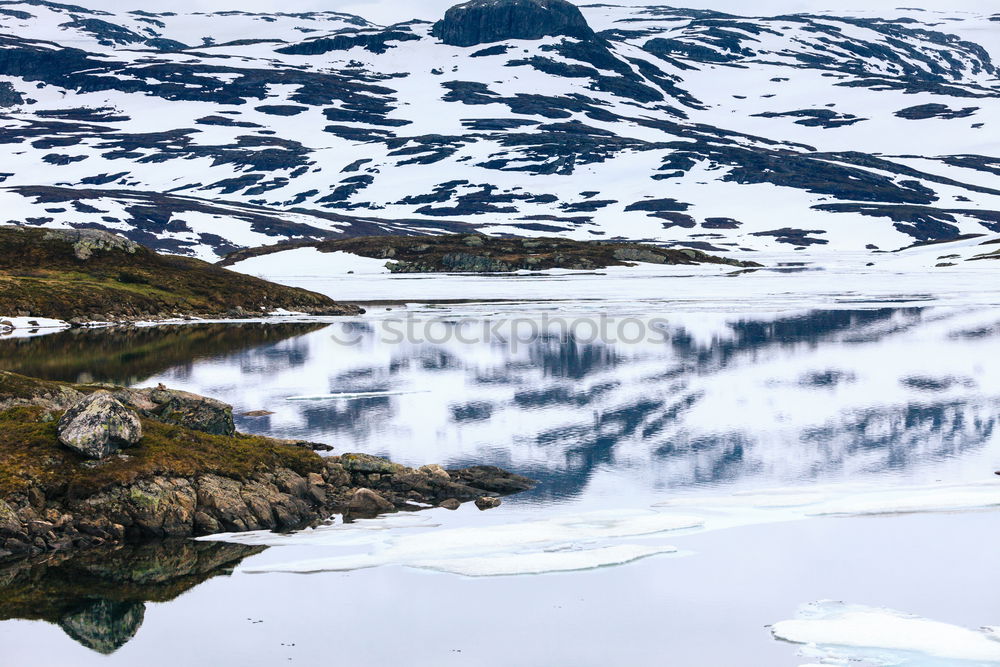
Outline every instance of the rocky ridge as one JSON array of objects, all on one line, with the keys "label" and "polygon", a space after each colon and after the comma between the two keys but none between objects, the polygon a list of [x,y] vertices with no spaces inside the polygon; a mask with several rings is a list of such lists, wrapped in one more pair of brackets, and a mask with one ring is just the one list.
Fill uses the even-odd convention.
[{"label": "rocky ridge", "polygon": [[324,253],[344,252],[366,257],[389,260],[385,266],[393,273],[504,273],[522,270],[542,270],[553,269],[590,270],[618,266],[633,266],[638,262],[673,265],[717,264],[744,268],[761,266],[755,262],[734,260],[691,249],[674,249],[639,243],[584,241],[547,237],[527,239],[488,236],[479,234],[453,234],[421,237],[407,236],[382,236],[318,242],[291,243],[239,251],[226,257],[219,266],[231,266],[250,258],[301,248],[314,248]]}]

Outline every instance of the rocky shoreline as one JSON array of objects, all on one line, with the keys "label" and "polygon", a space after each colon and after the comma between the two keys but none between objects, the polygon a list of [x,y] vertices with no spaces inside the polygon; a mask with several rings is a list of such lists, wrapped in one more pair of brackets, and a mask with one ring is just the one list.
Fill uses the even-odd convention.
[{"label": "rocky shoreline", "polygon": [[[488,465],[448,471],[435,464],[413,469],[372,455],[354,453],[323,457],[314,452],[315,444],[277,440],[234,432],[231,407],[218,401],[161,387],[144,389],[48,382],[0,371],[0,560],[113,544],[253,530],[291,530],[323,523],[339,513],[345,520],[436,506],[452,509],[472,500],[483,510],[497,505],[499,497],[531,488],[533,481]],[[114,413],[115,424],[134,419],[140,434],[108,427],[104,451],[84,453],[66,444],[80,414],[85,412],[96,425],[112,401],[129,414]],[[90,434],[102,438],[99,423]]]}]

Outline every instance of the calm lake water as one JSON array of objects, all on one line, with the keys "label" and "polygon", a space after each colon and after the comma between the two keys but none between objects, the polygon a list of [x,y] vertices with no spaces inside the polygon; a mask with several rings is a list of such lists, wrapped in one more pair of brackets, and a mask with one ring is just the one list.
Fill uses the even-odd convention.
[{"label": "calm lake water", "polygon": [[[37,338],[0,341],[0,367],[51,379],[173,386],[232,402],[237,414],[267,410],[268,416],[237,416],[241,431],[327,442],[339,453],[364,450],[410,465],[495,464],[540,480],[537,488],[490,512],[434,510],[373,525],[152,547],[140,554],[89,556],[0,571],[0,612],[4,665],[273,664],[682,665],[802,665],[825,658],[799,656],[799,646],[774,640],[765,625],[794,618],[801,604],[826,599],[889,608],[968,628],[1000,624],[1000,599],[992,589],[1000,548],[994,470],[1000,468],[1000,308],[891,307],[726,314],[711,311],[619,313],[610,321],[587,309],[522,311],[457,306],[376,309],[363,319],[318,323],[192,325],[115,331],[73,331]],[[582,553],[604,567],[559,573],[468,577],[494,568],[567,569],[561,555]],[[912,655],[903,651],[880,662],[865,653],[852,664],[973,665],[998,663]],[[659,554],[612,568],[618,549],[660,549]],[[676,516],[699,519],[666,531],[635,528]]]}]

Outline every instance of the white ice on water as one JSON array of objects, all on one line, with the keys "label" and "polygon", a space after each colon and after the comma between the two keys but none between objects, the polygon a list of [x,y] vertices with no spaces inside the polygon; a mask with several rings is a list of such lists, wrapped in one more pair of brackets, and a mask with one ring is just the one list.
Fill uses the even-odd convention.
[{"label": "white ice on water", "polygon": [[962,667],[1000,665],[1000,645],[994,627],[976,630],[887,609],[829,601],[821,601],[805,605],[794,619],[775,623],[771,628],[774,638],[803,645],[802,656],[825,665],[861,664],[876,667]]},{"label": "white ice on water", "polygon": [[650,556],[678,552],[673,546],[645,546],[626,544],[592,549],[514,554],[419,561],[412,563],[414,567],[473,577],[526,575],[578,571],[625,564]]},{"label": "white ice on water", "polygon": [[69,328],[69,324],[61,320],[37,317],[5,317],[0,314],[0,337],[24,337],[46,333],[62,329]]},{"label": "white ice on water", "polygon": [[[244,567],[245,572],[297,572],[346,571],[390,564],[433,569],[471,576],[531,574],[577,570],[624,563],[648,556],[676,551],[672,546],[638,546],[621,541],[631,538],[645,537],[700,527],[704,521],[698,517],[666,514],[645,510],[621,510],[562,515],[545,520],[493,525],[451,528],[401,535],[391,533],[368,553]],[[346,526],[339,530],[316,531],[309,542],[311,546],[341,547],[358,544],[359,533]],[[223,535],[215,538],[250,544],[288,545],[287,537],[275,534],[252,533]],[[360,531],[369,531],[366,524]],[[369,532],[361,540],[368,540]]]},{"label": "white ice on water", "polygon": [[[651,509],[621,509],[556,515],[544,520],[526,520],[458,527],[438,526],[431,517],[422,521],[390,515],[381,519],[318,528],[291,535],[256,533],[217,535],[207,539],[280,547],[293,545],[335,549],[368,545],[368,553],[332,554],[328,556],[281,563],[263,563],[243,567],[244,572],[297,572],[345,571],[387,565],[427,568],[467,576],[490,576],[551,573],[623,564],[646,556],[675,552],[675,546],[654,543],[663,536],[789,521],[818,520],[822,517],[986,509],[1000,506],[1000,483],[986,482],[976,484],[915,486],[892,489],[834,486],[741,493],[715,497],[690,497],[660,502]],[[654,539],[650,544],[636,545],[634,539]],[[428,514],[444,520],[440,510]]]}]

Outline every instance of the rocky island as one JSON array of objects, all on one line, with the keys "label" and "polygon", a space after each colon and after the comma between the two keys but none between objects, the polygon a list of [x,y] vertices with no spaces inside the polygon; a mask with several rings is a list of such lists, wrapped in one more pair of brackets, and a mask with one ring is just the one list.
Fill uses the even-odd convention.
[{"label": "rocky island", "polygon": [[717,264],[744,268],[761,266],[757,263],[730,259],[687,248],[676,249],[641,243],[625,242],[581,241],[562,238],[514,238],[490,236],[479,234],[448,234],[431,236],[375,236],[313,242],[294,242],[237,251],[227,256],[218,266],[232,266],[247,259],[302,248],[314,248],[323,253],[343,252],[364,257],[388,260],[386,266],[392,273],[504,273],[526,270],[566,269],[573,270],[591,270],[617,266],[632,266],[638,263],[674,265]]},{"label": "rocky island", "polygon": [[253,277],[232,272],[194,258],[160,254],[128,239],[102,230],[56,230],[0,225],[0,314],[9,317],[44,317],[80,323],[87,321],[121,322],[189,317],[216,317],[237,318],[258,317],[280,309],[318,315],[354,315],[363,312],[357,306],[338,303],[321,294],[275,284]]},{"label": "rocky island", "polygon": [[366,454],[347,453],[323,457],[314,451],[329,446],[242,434],[235,431],[231,407],[219,401],[163,387],[137,389],[97,384],[86,385],[40,380],[0,371],[0,559],[120,543],[262,529],[289,530],[322,523],[337,513],[347,519],[439,505],[451,509],[472,500],[482,509],[497,506],[497,497],[531,488],[533,481],[489,465],[449,471],[433,464],[414,469]]}]

